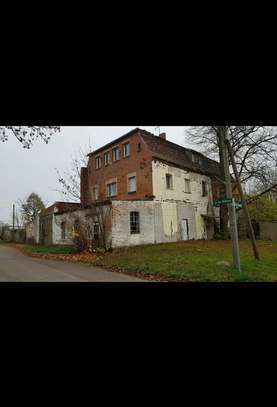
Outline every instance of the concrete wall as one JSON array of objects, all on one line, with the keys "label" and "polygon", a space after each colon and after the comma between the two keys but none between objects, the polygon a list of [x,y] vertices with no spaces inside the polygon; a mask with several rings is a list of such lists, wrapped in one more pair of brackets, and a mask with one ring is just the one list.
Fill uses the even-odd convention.
[{"label": "concrete wall", "polygon": [[[64,245],[72,245],[73,243],[72,236],[74,223],[74,219],[77,217],[82,216],[86,216],[85,215],[84,211],[74,211],[76,212],[72,212],[61,214],[57,214],[53,215],[52,226],[52,228],[53,244]],[[65,238],[63,241],[62,237],[62,233],[61,226],[62,222],[66,222],[65,233]]]},{"label": "concrete wall", "polygon": [[182,219],[188,219],[189,231],[189,239],[196,239],[197,237],[196,233],[195,212],[194,208],[191,204],[187,203],[177,202],[160,202],[154,201],[155,215],[155,243],[172,242],[182,240]]},{"label": "concrete wall", "polygon": [[[154,228],[154,201],[113,201],[112,222],[112,229],[111,240],[112,247],[122,247],[136,245],[150,244],[155,243]],[[138,211],[140,214],[140,234],[131,234],[130,229],[130,211]]]},{"label": "concrete wall", "polygon": [[260,238],[264,240],[277,240],[277,221],[272,221],[270,222],[259,222],[260,224]]},{"label": "concrete wall", "polygon": [[26,239],[26,234],[25,229],[13,229],[15,230],[9,229],[4,229],[2,236],[4,241],[8,242],[25,243]]},{"label": "concrete wall", "polygon": [[[211,178],[205,175],[194,173],[168,165],[157,160],[152,161],[153,187],[153,193],[156,201],[164,202],[163,206],[165,234],[168,235],[169,231],[169,218],[173,223],[174,233],[176,233],[176,221],[177,202],[181,202],[179,208],[183,208],[183,214],[179,211],[177,216],[178,220],[181,217],[189,219],[190,227],[192,233],[191,238],[199,239],[206,238],[206,229],[204,220],[201,215],[213,215],[218,216],[218,210],[215,211],[212,205],[212,185]],[[173,181],[173,189],[166,189],[166,174],[171,174]],[[202,181],[207,183],[208,196],[202,197]],[[190,179],[191,193],[185,193],[185,179]],[[169,204],[175,202],[176,204]]]},{"label": "concrete wall", "polygon": [[[188,219],[189,234],[188,239],[207,238],[206,228],[203,226],[205,232],[199,238],[199,231],[197,234],[197,226],[199,230],[197,223],[197,219],[199,215],[192,204],[183,202],[173,201],[162,202],[154,201],[113,201],[112,232],[112,239],[111,243],[112,247],[123,247],[137,245],[171,242],[175,242],[183,239],[182,228],[182,219]],[[140,233],[136,234],[131,234],[130,227],[130,211],[138,211],[140,215]]]}]

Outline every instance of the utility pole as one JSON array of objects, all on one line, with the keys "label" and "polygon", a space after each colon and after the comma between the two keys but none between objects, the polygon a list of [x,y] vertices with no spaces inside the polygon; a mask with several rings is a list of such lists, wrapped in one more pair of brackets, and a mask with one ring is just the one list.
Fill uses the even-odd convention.
[{"label": "utility pole", "polygon": [[247,205],[246,200],[245,200],[239,176],[236,165],[232,148],[229,139],[227,139],[227,146],[229,153],[233,170],[235,175],[236,181],[242,204],[242,205],[247,222],[251,241],[254,254],[255,257],[258,261],[260,259],[258,250],[256,242],[255,235],[252,224]]},{"label": "utility pole", "polygon": [[14,231],[15,217],[15,204],[13,204],[13,231]]},{"label": "utility pole", "polygon": [[230,232],[232,244],[233,254],[233,260],[235,268],[239,271],[241,271],[240,259],[239,242],[238,237],[237,222],[235,205],[235,201],[232,195],[232,188],[230,172],[229,167],[229,157],[227,143],[228,135],[226,126],[221,126],[220,131],[220,147],[222,150],[223,161],[224,167],[225,180],[226,190],[226,198],[232,199],[232,202],[228,204],[228,208],[230,227]]}]

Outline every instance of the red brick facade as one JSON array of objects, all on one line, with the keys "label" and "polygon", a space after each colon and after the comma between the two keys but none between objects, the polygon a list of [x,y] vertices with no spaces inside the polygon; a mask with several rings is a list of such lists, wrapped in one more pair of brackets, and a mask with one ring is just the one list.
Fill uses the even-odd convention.
[{"label": "red brick facade", "polygon": [[[134,200],[153,199],[152,170],[152,160],[156,159],[167,162],[174,166],[186,169],[193,172],[206,174],[213,177],[213,191],[216,198],[218,194],[218,187],[215,176],[220,177],[219,165],[217,162],[206,157],[200,153],[175,144],[166,140],[166,135],[163,133],[158,137],[146,131],[137,128],[99,149],[89,154],[88,168],[82,168],[81,177],[81,202],[83,206],[88,205],[96,200],[103,201],[109,198],[107,184],[116,183],[117,188],[116,195],[114,193],[111,199],[126,200]],[[128,178],[136,176],[136,191],[131,192],[129,189]],[[118,147],[120,154],[119,160],[115,160],[113,156],[113,148]],[[129,143],[130,152],[129,156],[124,157],[124,144]],[[110,155],[110,159],[109,163],[105,162],[105,154],[107,151]],[[95,192],[97,196],[95,200]]]},{"label": "red brick facade", "polygon": [[[114,143],[110,143],[109,145],[90,154],[87,171],[87,178],[84,171],[81,183],[81,201],[84,206],[94,201],[93,198],[92,188],[98,185],[98,199],[101,200],[107,199],[107,183],[113,180],[117,182],[117,195],[112,199],[127,200],[137,200],[151,198],[153,194],[152,179],[152,154],[141,136],[139,131],[135,132],[131,132],[129,138],[128,136],[121,140],[117,139]],[[128,175],[136,176],[136,192],[128,192]],[[120,159],[114,162],[112,151],[117,145],[120,151]],[[130,156],[124,157],[124,143],[130,143]],[[105,166],[104,159],[104,152],[110,152],[110,163]],[[101,168],[96,169],[96,158],[101,157]],[[87,188],[84,187],[87,183]]]}]

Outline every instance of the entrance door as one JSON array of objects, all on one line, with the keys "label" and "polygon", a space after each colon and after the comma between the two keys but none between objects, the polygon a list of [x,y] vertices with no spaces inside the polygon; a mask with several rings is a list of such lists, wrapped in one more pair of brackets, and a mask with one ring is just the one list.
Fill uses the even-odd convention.
[{"label": "entrance door", "polygon": [[189,240],[189,230],[188,219],[182,219],[181,223],[182,227],[182,240]]}]

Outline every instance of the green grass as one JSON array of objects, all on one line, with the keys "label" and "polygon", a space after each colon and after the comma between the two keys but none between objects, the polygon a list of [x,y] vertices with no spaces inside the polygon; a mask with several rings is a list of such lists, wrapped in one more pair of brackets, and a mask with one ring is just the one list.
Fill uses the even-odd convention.
[{"label": "green grass", "polygon": [[77,253],[77,249],[73,246],[59,245],[47,246],[33,245],[35,246],[27,245],[26,244],[25,250],[26,250],[33,253],[52,254],[68,254]]},{"label": "green grass", "polygon": [[165,276],[170,278],[188,281],[214,282],[219,281],[277,281],[277,242],[265,242],[259,241],[258,246],[261,257],[260,261],[254,260],[252,252],[250,241],[240,241],[242,273],[240,273],[232,267],[223,267],[215,264],[219,261],[229,261],[232,265],[232,250],[230,241],[190,241],[188,242],[181,242],[164,244],[140,246],[130,248],[118,249],[106,254],[96,261],[94,264],[116,269],[121,269],[131,272],[140,272],[145,275]]}]

